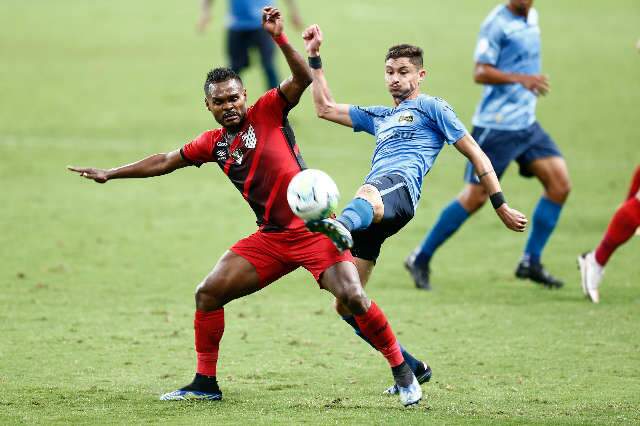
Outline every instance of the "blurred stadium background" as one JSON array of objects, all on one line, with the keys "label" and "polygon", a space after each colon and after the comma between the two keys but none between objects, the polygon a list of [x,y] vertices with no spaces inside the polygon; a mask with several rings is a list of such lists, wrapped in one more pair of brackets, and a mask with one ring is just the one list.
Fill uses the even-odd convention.
[{"label": "blurred stadium background", "polygon": [[[568,284],[560,291],[550,291],[516,280],[512,274],[526,237],[507,232],[487,207],[438,253],[433,270],[434,292],[417,292],[402,267],[402,261],[434,221],[442,206],[462,187],[463,160],[453,149],[446,148],[427,179],[417,217],[400,234],[387,242],[368,293],[384,307],[404,344],[433,364],[434,380],[424,387],[426,400],[416,410],[400,410],[396,400],[379,395],[390,380],[386,366],[334,316],[330,299],[305,271],[298,271],[259,294],[229,305],[219,369],[225,400],[222,404],[165,404],[157,396],[189,381],[194,365],[192,329],[193,289],[227,247],[254,229],[252,213],[215,165],[145,181],[116,181],[101,187],[65,172],[66,164],[108,167],[178,147],[206,129],[216,126],[203,104],[202,83],[208,68],[226,63],[223,53],[225,0],[215,2],[213,26],[206,35],[195,34],[198,1],[4,0],[0,5],[0,171],[2,239],[0,313],[0,423],[364,423],[422,423],[427,419],[452,423],[481,422],[640,423],[640,357],[638,241],[632,241],[612,259],[602,289],[602,304],[594,307],[582,298],[574,257],[597,243],[625,190],[639,155],[640,56],[634,46],[640,34],[640,3],[635,0],[536,0],[541,19],[544,71],[551,76],[552,93],[538,103],[538,118],[562,148],[571,172],[574,189],[543,261]],[[366,105],[391,103],[383,83],[383,56],[389,46],[403,41],[423,46],[429,75],[422,90],[447,99],[467,125],[482,89],[471,80],[472,53],[478,28],[496,0],[422,1],[302,1],[297,2],[305,24],[320,23],[325,33],[322,58],[336,101]],[[290,117],[307,164],[332,174],[346,199],[356,190],[367,170],[374,140],[316,119],[308,92]],[[502,182],[511,204],[529,215],[541,189],[536,182],[520,179],[513,167]],[[264,80],[258,66],[243,76],[252,102],[263,92]],[[289,37],[300,51],[303,41],[289,28]],[[281,76],[287,70],[279,57]]]}]

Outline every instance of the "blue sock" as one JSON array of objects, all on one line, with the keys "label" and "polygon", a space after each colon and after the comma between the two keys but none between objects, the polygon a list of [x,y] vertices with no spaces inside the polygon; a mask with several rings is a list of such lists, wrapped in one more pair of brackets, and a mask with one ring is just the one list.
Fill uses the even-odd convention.
[{"label": "blue sock", "polygon": [[541,254],[546,244],[558,221],[562,208],[562,204],[558,204],[542,196],[534,210],[531,229],[529,235],[525,249],[523,259],[528,261],[533,264],[539,264],[541,259]]},{"label": "blue sock", "polygon": [[337,219],[339,221],[350,231],[365,229],[370,226],[373,220],[373,206],[368,201],[361,198],[354,198],[345,208]]},{"label": "blue sock", "polygon": [[443,209],[437,221],[434,226],[425,238],[421,244],[419,253],[416,256],[415,263],[419,265],[425,265],[429,263],[437,248],[449,238],[466,220],[470,215],[463,207],[459,201],[455,199]]},{"label": "blue sock", "polygon": [[[416,372],[420,368],[422,367],[422,362],[418,360],[414,357],[400,345],[401,351],[405,361],[408,364],[412,371]],[[357,335],[375,349],[375,348],[367,338],[363,336],[356,321],[352,314],[348,316],[342,316],[342,319],[350,325],[354,330],[356,335]]]}]

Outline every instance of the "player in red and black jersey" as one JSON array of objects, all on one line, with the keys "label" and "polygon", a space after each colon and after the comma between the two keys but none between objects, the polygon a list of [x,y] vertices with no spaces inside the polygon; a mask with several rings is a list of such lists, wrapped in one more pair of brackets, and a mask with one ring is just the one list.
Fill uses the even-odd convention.
[{"label": "player in red and black jersey", "polygon": [[302,160],[286,118],[290,109],[297,104],[302,94],[312,81],[311,73],[304,60],[287,41],[279,11],[268,6],[263,13],[263,25],[279,46],[293,74],[277,88],[269,91],[250,107],[246,107],[247,95],[240,78],[230,69],[216,68],[208,74],[204,89],[206,106],[222,128],[206,132],[174,152],[157,154],[131,164],[107,170],[92,168],[69,167],[81,176],[102,183],[115,179],[159,176],[190,165],[199,166],[207,162],[216,162],[255,212],[259,228],[257,232],[239,241],[226,252],[196,289],[196,309],[194,322],[197,363],[196,375],[191,384],[162,396],[163,400],[202,399],[221,400],[222,394],[215,379],[219,346],[224,330],[224,305],[233,300],[255,292],[301,266],[310,271],[323,289],[328,290],[353,313],[362,334],[389,362],[403,405],[417,404],[423,394],[412,371],[403,358],[400,347],[383,312],[364,293],[350,252],[339,252],[327,236],[308,231],[303,222],[292,213],[286,201],[286,189],[292,177],[304,168]]}]

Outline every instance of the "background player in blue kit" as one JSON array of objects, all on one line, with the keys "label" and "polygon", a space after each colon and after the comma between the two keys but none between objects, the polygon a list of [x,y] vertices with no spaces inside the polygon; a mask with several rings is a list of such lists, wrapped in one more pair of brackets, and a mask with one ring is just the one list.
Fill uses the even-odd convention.
[{"label": "background player in blue kit", "polygon": [[[536,120],[535,112],[537,97],[550,91],[547,76],[541,75],[540,36],[537,11],[532,7],[533,0],[511,0],[505,5],[499,5],[489,14],[482,25],[476,48],[474,81],[484,85],[483,95],[473,118],[473,135],[493,164],[496,175],[500,178],[511,161],[515,160],[519,165],[521,175],[527,177],[536,176],[544,187],[544,193],[534,210],[531,228],[522,258],[515,273],[518,278],[529,279],[552,288],[562,286],[563,282],[549,274],[541,264],[542,251],[555,227],[570,190],[570,183],[566,164],[557,146]],[[405,262],[418,288],[430,289],[430,262],[437,248],[449,238],[469,217],[483,206],[489,195],[473,168],[474,164],[468,162],[465,174],[467,184],[461,194],[444,209],[436,223],[422,243]]]},{"label": "background player in blue kit", "polygon": [[[432,166],[438,154],[445,144],[452,144],[471,161],[491,198],[498,215],[508,228],[520,232],[524,231],[527,220],[523,214],[508,207],[501,192],[500,185],[489,160],[444,100],[420,93],[420,84],[426,75],[423,65],[422,49],[407,44],[390,47],[385,59],[385,79],[395,107],[378,106],[364,107],[336,103],[331,96],[322,68],[319,52],[323,34],[317,25],[312,25],[303,34],[313,76],[313,99],[318,117],[376,136],[376,141],[371,170],[355,197],[337,218],[307,223],[308,229],[328,235],[340,250],[351,248],[363,286],[367,283],[385,239],[398,232],[413,216],[420,197],[423,178]],[[403,355],[420,381],[429,379],[419,370],[429,367],[413,361],[411,355],[404,351]],[[361,335],[348,308],[336,300],[336,311]]]},{"label": "background player in blue kit", "polygon": [[[227,43],[226,48],[229,61],[229,67],[239,75],[249,64],[249,50],[256,47],[260,54],[261,62],[266,78],[267,88],[274,88],[280,83],[274,61],[275,46],[269,34],[262,28],[262,11],[264,7],[274,6],[275,0],[230,0],[227,18]],[[201,15],[198,22],[198,31],[203,32],[211,20],[211,7],[214,0],[202,0]],[[286,0],[294,28],[302,31],[302,23],[294,0]]]}]

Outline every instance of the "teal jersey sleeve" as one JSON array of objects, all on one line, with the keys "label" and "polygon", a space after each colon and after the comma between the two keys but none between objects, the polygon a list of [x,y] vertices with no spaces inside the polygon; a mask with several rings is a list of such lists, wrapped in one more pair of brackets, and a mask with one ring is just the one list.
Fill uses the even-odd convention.
[{"label": "teal jersey sleeve", "polygon": [[363,131],[372,135],[376,135],[375,128],[375,118],[381,118],[388,114],[390,108],[383,106],[378,106],[362,107],[353,105],[349,105],[349,113],[352,123],[353,130],[356,132]]},{"label": "teal jersey sleeve", "polygon": [[474,56],[474,61],[477,63],[488,64],[493,66],[497,65],[501,50],[502,38],[504,34],[503,28],[498,19],[494,14],[491,14],[482,25],[478,36]]},{"label": "teal jersey sleeve", "polygon": [[420,107],[433,121],[437,129],[447,144],[453,144],[459,140],[467,133],[467,129],[457,116],[452,107],[443,99],[435,97],[427,98],[423,96],[420,100]]}]

